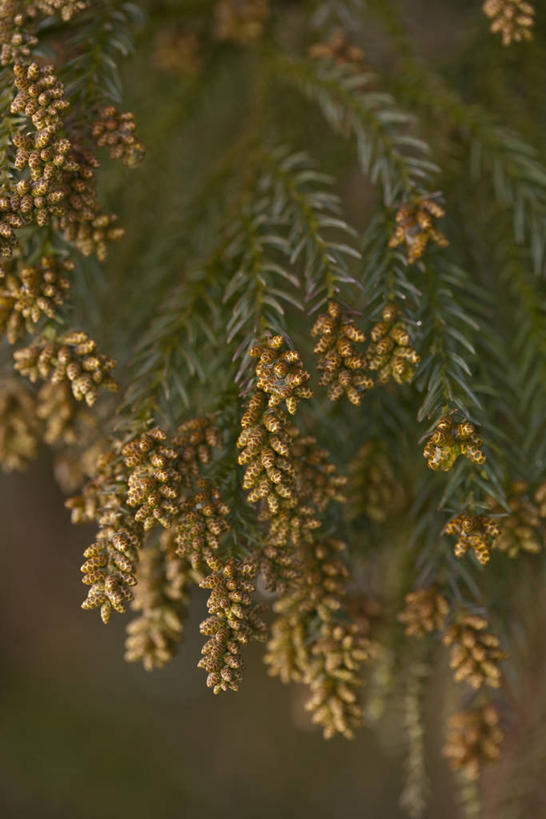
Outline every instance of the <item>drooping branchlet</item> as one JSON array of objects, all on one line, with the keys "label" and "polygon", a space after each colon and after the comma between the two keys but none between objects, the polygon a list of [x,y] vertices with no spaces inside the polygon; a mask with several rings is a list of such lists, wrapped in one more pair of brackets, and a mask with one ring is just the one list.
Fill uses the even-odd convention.
[{"label": "drooping branchlet", "polygon": [[226,561],[218,560],[213,563],[214,568],[200,583],[200,587],[211,590],[207,604],[209,616],[200,626],[201,633],[209,637],[202,650],[202,657],[197,666],[207,671],[207,685],[215,694],[229,690],[237,691],[242,680],[243,661],[241,655],[241,647],[253,639],[262,641],[265,637],[265,625],[261,618],[258,607],[252,603],[251,596],[254,590],[254,581],[257,571],[256,561],[250,560],[238,560],[231,558]]}]

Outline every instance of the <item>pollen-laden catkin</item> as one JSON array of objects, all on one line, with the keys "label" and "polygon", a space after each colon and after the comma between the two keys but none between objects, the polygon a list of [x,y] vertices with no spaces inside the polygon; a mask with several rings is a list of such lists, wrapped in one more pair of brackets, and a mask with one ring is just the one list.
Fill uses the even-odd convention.
[{"label": "pollen-laden catkin", "polygon": [[15,230],[34,222],[40,227],[50,224],[57,229],[85,255],[96,253],[101,261],[106,256],[107,242],[120,239],[124,231],[115,224],[116,216],[103,213],[98,201],[95,173],[100,163],[91,152],[74,142],[66,128],[65,113],[68,107],[63,84],[58,80],[53,66],[33,63],[15,62],[13,72],[17,93],[11,104],[11,112],[29,118],[34,130],[19,130],[13,136],[13,146],[16,150],[13,189],[3,191],[0,197],[0,253],[10,257],[17,245]]},{"label": "pollen-laden catkin", "polygon": [[229,529],[229,523],[227,519],[230,512],[229,506],[223,502],[220,491],[208,481],[200,478],[197,482],[198,493],[192,495],[185,500],[182,506],[175,532],[176,553],[183,559],[188,560],[194,570],[201,574],[212,556],[218,551],[222,539]]},{"label": "pollen-laden catkin", "polygon": [[500,721],[499,713],[493,704],[487,703],[453,714],[449,719],[446,743],[443,749],[443,754],[449,761],[450,767],[456,771],[461,771],[472,780],[477,780],[484,765],[495,761],[500,756],[500,747],[504,738],[504,734],[499,725]]},{"label": "pollen-laden catkin", "polygon": [[262,36],[269,14],[269,0],[218,0],[215,7],[216,31],[216,37],[221,40],[229,40],[241,44],[247,44],[258,39]]},{"label": "pollen-laden catkin", "polygon": [[82,604],[83,609],[88,610],[99,608],[101,617],[104,623],[108,623],[114,611],[124,614],[127,605],[133,598],[132,588],[137,582],[136,573],[140,550],[142,545],[141,536],[137,529],[129,526],[118,528],[106,526],[99,530],[95,542],[85,550],[84,555],[86,559],[81,569],[83,575],[82,582],[90,587],[86,598]]},{"label": "pollen-laden catkin", "polygon": [[120,112],[113,106],[107,106],[99,111],[97,118],[93,126],[92,135],[98,147],[104,147],[108,148],[110,158],[120,160],[129,167],[136,167],[143,160],[145,152],[144,144],[135,136],[136,124],[134,114],[130,112]]},{"label": "pollen-laden catkin", "polygon": [[257,571],[257,563],[251,560],[237,560],[232,558],[225,561],[217,560],[214,571],[201,581],[200,587],[211,590],[207,604],[209,617],[200,624],[201,633],[209,637],[202,650],[202,657],[197,666],[207,672],[207,685],[215,694],[229,690],[237,691],[242,680],[243,662],[240,649],[252,639],[259,640],[265,639],[266,627],[260,616],[259,608],[252,603],[251,595],[254,591],[254,581]]},{"label": "pollen-laden catkin", "polygon": [[67,380],[59,383],[46,382],[38,392],[36,413],[43,423],[43,439],[47,444],[51,445],[61,442],[68,445],[79,443],[86,439],[88,433],[96,427],[98,422],[94,415],[75,399]]},{"label": "pollen-laden catkin", "polygon": [[406,492],[402,484],[397,477],[395,468],[390,459],[383,442],[379,441],[369,441],[361,447],[349,465],[348,472],[348,487],[347,491],[349,516],[353,521],[363,514],[370,519],[378,523],[382,523],[398,514],[404,507],[406,503]]},{"label": "pollen-laden catkin", "polygon": [[421,357],[411,345],[411,340],[405,322],[401,320],[402,313],[392,304],[387,304],[383,310],[382,321],[376,323],[371,331],[371,341],[366,351],[365,365],[369,372],[377,372],[377,379],[380,384],[384,384],[392,379],[397,383],[411,383],[415,375]]},{"label": "pollen-laden catkin", "polygon": [[435,221],[445,216],[445,210],[431,197],[425,197],[411,201],[401,206],[396,215],[396,228],[389,242],[389,247],[396,247],[405,243],[409,264],[413,263],[423,256],[430,242],[441,247],[447,247],[448,241],[442,232],[435,227]]},{"label": "pollen-laden catkin", "polygon": [[301,503],[297,479],[297,460],[292,455],[293,442],[299,431],[289,423],[289,415],[280,407],[283,401],[290,415],[294,413],[300,400],[311,397],[312,392],[306,385],[311,375],[304,369],[298,352],[289,350],[281,352],[284,342],[282,336],[274,336],[265,344],[251,349],[251,356],[258,358],[256,369],[257,379],[255,390],[251,396],[241,420],[242,431],[236,443],[240,451],[238,462],[244,468],[243,485],[249,503],[262,503],[261,517],[268,520],[269,531],[266,543],[265,555],[271,570],[266,569],[266,579],[271,587],[289,582],[295,574],[294,559],[294,546],[299,539],[302,530],[320,525]]},{"label": "pollen-laden catkin", "polygon": [[456,423],[451,415],[446,415],[440,419],[425,446],[423,454],[431,470],[450,471],[460,454],[464,455],[471,462],[481,465],[487,460],[482,448],[483,442],[477,433],[474,425],[466,420],[460,423]]},{"label": "pollen-laden catkin", "polygon": [[515,42],[532,39],[532,29],[534,25],[534,17],[535,13],[534,4],[525,0],[485,0],[483,7],[484,12],[491,20],[491,32],[501,34],[503,45],[508,46]]},{"label": "pollen-laden catkin", "polygon": [[129,662],[141,662],[147,671],[164,667],[173,657],[182,638],[183,626],[190,587],[193,581],[192,571],[189,562],[175,554],[172,531],[167,530],[161,533],[160,540],[142,549],[137,574],[137,583],[131,608],[140,614],[128,624],[127,631],[125,659]]},{"label": "pollen-laden catkin", "polygon": [[364,354],[354,346],[358,343],[363,343],[366,339],[365,335],[350,318],[344,315],[341,306],[336,302],[330,301],[327,312],[319,316],[311,331],[311,335],[319,338],[313,350],[318,357],[317,369],[321,372],[319,386],[327,386],[329,399],[335,401],[346,394],[349,401],[356,405],[360,405],[364,393],[374,385],[373,380],[366,371]]},{"label": "pollen-laden catkin", "polygon": [[398,616],[398,620],[405,625],[405,632],[407,636],[423,637],[433,632],[442,630],[449,610],[449,605],[446,599],[435,586],[423,587],[407,594],[405,598],[405,608]]},{"label": "pollen-laden catkin", "polygon": [[0,386],[0,465],[4,471],[21,470],[25,468],[31,460],[36,457],[41,433],[41,424],[36,412],[36,398],[34,394],[25,384],[13,379],[9,379]]},{"label": "pollen-laden catkin", "polygon": [[502,681],[502,674],[498,664],[509,656],[500,647],[499,638],[487,631],[488,623],[485,618],[475,615],[464,615],[459,622],[452,625],[448,628],[443,638],[444,644],[451,647],[450,658],[450,666],[454,673],[454,679],[458,682],[467,681],[474,689],[478,689],[485,685],[495,688],[501,687]]},{"label": "pollen-laden catkin", "polygon": [[48,380],[55,384],[66,382],[70,387],[75,399],[91,406],[95,403],[100,388],[110,390],[116,390],[118,385],[110,374],[115,366],[115,361],[106,355],[98,352],[96,342],[91,339],[82,331],[72,331],[50,341],[43,337],[29,346],[16,351],[14,355],[16,369],[22,374],[28,377],[33,383],[39,380]]},{"label": "pollen-laden catkin", "polygon": [[308,50],[309,56],[313,59],[328,60],[342,66],[351,66],[361,70],[365,60],[365,53],[360,47],[355,45],[350,42],[346,34],[342,31],[335,31],[327,41],[315,43],[310,46]]},{"label": "pollen-laden catkin", "polygon": [[446,534],[458,536],[454,549],[455,556],[459,558],[464,557],[471,548],[474,552],[476,557],[481,565],[486,565],[490,559],[492,549],[501,532],[497,519],[484,515],[470,515],[463,513],[448,522],[443,530]]},{"label": "pollen-laden catkin", "polygon": [[32,332],[42,317],[54,318],[67,297],[71,287],[70,277],[74,267],[73,262],[53,257],[43,257],[38,266],[25,266],[18,260],[0,260],[0,332],[4,331],[9,342],[13,344],[27,332]]},{"label": "pollen-laden catkin", "polygon": [[511,511],[506,516],[505,509],[492,498],[488,498],[492,513],[499,516],[504,514],[504,517],[498,517],[497,522],[500,529],[500,533],[493,543],[494,548],[506,553],[508,557],[513,558],[519,557],[522,553],[537,554],[543,549],[544,535],[537,504],[533,501],[529,485],[526,481],[516,481],[511,485],[507,501]]},{"label": "pollen-laden catkin", "polygon": [[369,622],[361,617],[348,621],[345,613],[350,602],[347,596],[348,569],[343,556],[347,546],[341,541],[330,538],[308,544],[299,583],[277,601],[274,607],[277,616],[274,621],[265,659],[270,675],[279,676],[283,682],[303,682],[310,687],[311,696],[305,707],[313,713],[313,721],[322,726],[325,737],[329,738],[339,733],[349,738],[361,723],[362,713],[358,695],[361,684],[360,669],[362,662],[370,656],[372,646],[367,635]]},{"label": "pollen-laden catkin", "polygon": [[180,450],[169,442],[167,433],[157,426],[149,431],[138,436],[123,447],[122,454],[125,465],[128,469],[127,488],[127,504],[134,510],[134,521],[142,526],[147,531],[157,524],[169,529],[180,510],[180,495],[183,482],[183,475],[178,468]]},{"label": "pollen-laden catkin", "polygon": [[358,698],[358,690],[362,684],[360,671],[362,663],[369,658],[369,641],[360,635],[358,628],[354,623],[331,622],[323,624],[319,638],[311,648],[312,659],[304,680],[310,686],[311,696],[305,706],[308,711],[312,712],[312,721],[322,727],[324,738],[329,739],[339,734],[347,738],[353,738],[355,729],[362,725],[363,711]]}]

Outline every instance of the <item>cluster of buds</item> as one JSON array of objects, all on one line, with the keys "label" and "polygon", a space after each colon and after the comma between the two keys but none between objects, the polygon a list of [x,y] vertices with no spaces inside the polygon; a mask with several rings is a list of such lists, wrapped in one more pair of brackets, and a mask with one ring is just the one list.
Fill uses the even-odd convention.
[{"label": "cluster of buds", "polygon": [[542,520],[546,519],[546,482],[542,482],[537,488],[534,495],[534,501],[537,507],[539,517]]},{"label": "cluster of buds", "polygon": [[117,384],[110,374],[115,366],[115,361],[104,354],[97,352],[96,342],[91,339],[82,331],[71,331],[52,341],[47,341],[45,338],[15,352],[15,367],[22,374],[26,376],[34,383],[39,379],[48,380],[55,384],[67,381],[76,400],[83,401],[90,407],[95,403],[100,387],[111,390],[117,390]]},{"label": "cluster of buds", "polygon": [[436,228],[435,220],[445,217],[445,211],[432,197],[416,199],[401,206],[396,215],[396,228],[389,242],[389,247],[396,247],[404,243],[407,250],[408,263],[413,263],[423,256],[429,242],[445,248],[449,243],[443,233]]},{"label": "cluster of buds", "polygon": [[298,493],[306,505],[310,505],[321,516],[331,502],[345,503],[346,499],[344,489],[347,483],[347,478],[339,473],[337,467],[330,459],[330,453],[325,449],[319,446],[316,437],[308,435],[301,435],[296,428],[292,426],[293,442],[291,453],[295,461]]},{"label": "cluster of buds", "polygon": [[36,398],[32,391],[14,379],[10,379],[4,382],[0,388],[0,465],[5,471],[20,470],[25,468],[29,461],[36,457],[41,430],[41,425],[36,412]]},{"label": "cluster of buds", "polygon": [[299,399],[310,397],[311,391],[303,385],[309,378],[309,374],[304,370],[297,352],[293,351],[279,352],[283,342],[282,336],[275,336],[268,344],[251,350],[251,354],[260,358],[256,368],[258,378],[255,391],[252,395],[241,421],[242,431],[237,443],[241,451],[238,460],[239,464],[246,467],[242,486],[248,493],[249,502],[266,501],[272,514],[277,514],[283,501],[296,501],[295,468],[290,456],[291,442],[288,417],[279,405],[284,400],[290,413],[295,412]]},{"label": "cluster of buds", "polygon": [[309,56],[313,59],[326,60],[333,62],[341,66],[353,66],[360,69],[363,66],[365,58],[365,53],[360,47],[350,43],[345,33],[338,30],[333,33],[327,41],[313,44],[309,47],[308,52]]},{"label": "cluster of buds", "polygon": [[42,15],[47,16],[59,15],[64,22],[68,22],[74,15],[86,9],[89,4],[89,0],[34,0],[28,5]]},{"label": "cluster of buds", "polygon": [[222,447],[222,437],[220,431],[213,423],[210,417],[203,416],[190,419],[179,426],[173,439],[173,444],[181,451],[181,461],[180,468],[184,473],[188,482],[192,477],[197,479],[203,466],[210,462],[213,450]]},{"label": "cluster of buds", "polygon": [[134,168],[143,160],[145,151],[144,145],[135,135],[136,124],[134,114],[130,112],[120,112],[113,106],[107,106],[100,111],[93,126],[92,135],[98,147],[107,147],[111,159],[120,160],[129,167]]},{"label": "cluster of buds", "polygon": [[470,549],[473,549],[477,559],[481,565],[487,564],[491,555],[491,550],[501,532],[497,519],[482,515],[473,516],[463,513],[448,522],[443,530],[446,534],[458,536],[454,549],[455,556],[459,558],[464,557]]},{"label": "cluster of buds", "polygon": [[420,357],[411,344],[411,340],[405,324],[400,318],[400,312],[393,304],[387,304],[383,310],[382,315],[382,320],[374,325],[371,331],[371,342],[366,350],[365,365],[369,371],[376,372],[379,383],[383,384],[392,379],[397,383],[409,383],[413,380]]},{"label": "cluster of buds", "polygon": [[229,40],[241,44],[247,44],[260,38],[262,34],[269,15],[269,0],[218,0],[215,8],[216,26],[216,37],[221,40]]},{"label": "cluster of buds", "polygon": [[40,226],[51,224],[62,231],[68,241],[74,242],[81,252],[88,255],[95,252],[101,260],[105,257],[108,241],[120,239],[124,231],[116,225],[115,215],[103,213],[97,199],[95,173],[100,163],[90,151],[79,148],[67,135],[64,118],[68,103],[64,97],[64,85],[57,79],[53,66],[35,63],[16,62],[13,67],[14,77],[17,93],[11,105],[11,112],[29,117],[35,130],[31,133],[19,129],[13,136],[13,144],[16,149],[14,164],[18,176],[0,194],[0,253],[10,257],[17,245],[15,230],[33,222]]},{"label": "cluster of buds", "polygon": [[454,714],[449,720],[447,738],[443,751],[444,756],[449,760],[450,767],[454,770],[463,772],[469,779],[474,780],[478,779],[481,770],[485,764],[495,761],[500,753],[500,748],[504,735],[499,725],[500,720],[498,711],[492,704],[486,703]]},{"label": "cluster of buds", "polygon": [[485,618],[475,615],[464,615],[461,620],[448,628],[443,638],[444,644],[451,647],[450,660],[450,666],[453,670],[455,682],[466,681],[475,689],[479,689],[484,685],[496,688],[500,687],[503,678],[498,664],[507,658],[507,654],[501,649],[499,639],[487,631],[488,623]]},{"label": "cluster of buds", "polygon": [[166,28],[159,32],[155,42],[154,55],[154,61],[161,70],[184,76],[192,76],[198,74],[201,68],[200,45],[198,36],[194,32],[180,31],[170,28]]},{"label": "cluster of buds", "polygon": [[143,549],[140,556],[133,602],[131,608],[141,613],[128,624],[125,659],[129,662],[141,662],[147,671],[163,667],[172,659],[181,640],[189,588],[192,581],[192,572],[188,562],[176,556],[173,549],[173,540],[170,532],[166,531],[161,534],[160,541]]},{"label": "cluster of buds", "polygon": [[33,15],[28,3],[24,3],[20,0],[3,0],[0,4],[0,65],[5,66],[10,65],[19,60],[29,57],[31,50],[37,43],[37,39],[34,33],[29,30],[29,23]]},{"label": "cluster of buds", "polygon": [[[338,734],[350,737],[362,720],[362,710],[359,702],[358,691],[362,683],[360,676],[361,663],[370,656],[371,645],[368,639],[369,620],[358,616],[348,623],[339,616],[350,604],[347,595],[348,571],[344,558],[345,544],[335,538],[307,543],[307,550],[297,586],[288,594],[281,597],[275,605],[276,616],[265,659],[270,674],[277,676],[284,682],[303,682],[310,686],[311,696],[305,708],[313,713],[313,721],[322,726],[326,739]],[[316,625],[317,619],[320,625],[317,634]]]},{"label": "cluster of buds", "polygon": [[86,559],[81,569],[83,575],[82,582],[90,587],[85,600],[82,604],[82,609],[89,610],[99,608],[102,621],[108,623],[114,611],[124,614],[127,605],[133,598],[132,588],[137,582],[136,576],[139,553],[142,543],[139,535],[135,528],[117,528],[107,526],[100,529],[95,542],[85,550],[84,555]]},{"label": "cluster of buds", "polygon": [[484,12],[491,20],[491,31],[502,35],[503,46],[508,46],[515,42],[532,39],[532,28],[534,24],[534,18],[535,10],[533,4],[527,0],[485,0],[483,7]]},{"label": "cluster of buds", "polygon": [[405,598],[405,608],[398,616],[398,620],[405,625],[405,632],[407,636],[422,637],[435,631],[441,631],[444,627],[445,621],[450,608],[446,599],[435,586],[423,587],[407,594]]},{"label": "cluster of buds", "polygon": [[59,307],[63,304],[71,286],[70,275],[75,267],[72,261],[55,257],[43,257],[38,266],[24,266],[12,260],[0,260],[0,332],[5,331],[8,341],[12,344],[26,332],[31,332],[42,317],[54,318]]},{"label": "cluster of buds", "polygon": [[452,416],[446,415],[438,422],[424,449],[423,454],[431,470],[449,471],[461,454],[474,463],[480,465],[485,462],[486,456],[482,449],[483,442],[477,433],[474,425],[468,421],[456,424]]},{"label": "cluster of buds", "polygon": [[332,622],[323,625],[319,639],[314,643],[311,649],[312,660],[304,681],[310,686],[311,696],[306,705],[306,710],[312,712],[312,721],[322,727],[324,738],[329,739],[339,734],[347,738],[353,738],[355,729],[362,725],[363,711],[358,696],[358,690],[362,684],[360,671],[362,663],[370,657],[369,641],[361,635],[357,625],[353,623]]},{"label": "cluster of buds", "polygon": [[180,497],[183,475],[177,467],[180,453],[178,448],[172,445],[166,432],[160,428],[156,427],[132,440],[123,447],[122,454],[125,465],[129,471],[127,482],[127,504],[136,510],[134,514],[135,521],[143,526],[144,530],[149,530],[158,523],[165,528],[169,528],[180,509]]},{"label": "cluster of buds", "polygon": [[350,517],[356,520],[362,513],[371,520],[381,524],[401,511],[406,501],[406,493],[401,483],[396,476],[394,467],[386,452],[383,442],[369,441],[361,447],[349,466],[348,500]]},{"label": "cluster of buds", "polygon": [[[516,558],[523,553],[536,554],[540,552],[543,546],[544,534],[541,525],[541,517],[538,505],[531,497],[529,491],[529,484],[525,481],[516,481],[511,486],[507,501],[511,512],[498,520],[501,532],[495,540],[494,548],[506,553],[510,558]],[[505,510],[491,497],[489,501],[492,513],[500,516]],[[545,513],[542,517],[546,517]]]},{"label": "cluster of buds", "polygon": [[180,514],[175,537],[177,556],[189,561],[193,569],[199,572],[212,554],[218,551],[223,536],[229,529],[229,523],[227,517],[230,512],[229,506],[223,501],[219,490],[203,479],[198,479],[197,484],[198,492],[185,500]]},{"label": "cluster of buds", "polygon": [[[65,505],[71,512],[71,519],[73,524],[84,524],[95,522],[101,527],[117,525],[123,516],[121,510],[125,503],[126,495],[126,469],[120,456],[119,442],[115,441],[110,443],[107,447],[101,446],[101,451],[97,453],[95,460],[88,472],[89,479],[85,484],[81,493],[66,500]],[[131,518],[127,515],[122,525],[131,525]]]},{"label": "cluster of buds", "polygon": [[344,393],[352,404],[360,405],[364,392],[374,386],[373,380],[365,370],[365,355],[355,347],[355,343],[363,343],[366,339],[365,334],[355,325],[354,321],[343,315],[342,307],[336,302],[330,300],[327,312],[319,316],[311,331],[311,335],[319,338],[313,350],[318,357],[317,369],[322,373],[318,384],[328,387],[328,398],[336,402]]},{"label": "cluster of buds", "polygon": [[207,672],[207,685],[215,694],[229,690],[237,691],[242,680],[243,662],[240,649],[252,639],[261,640],[265,639],[266,627],[260,616],[258,607],[252,603],[251,596],[254,590],[254,581],[257,571],[257,564],[251,560],[243,561],[230,559],[225,562],[218,560],[210,562],[214,565],[213,572],[203,579],[200,584],[201,588],[210,589],[210,594],[207,605],[210,616],[200,625],[201,633],[209,637],[202,650],[202,657],[197,666]]},{"label": "cluster of buds", "polygon": [[59,383],[46,382],[41,388],[38,394],[36,413],[44,425],[43,434],[44,441],[50,445],[60,442],[67,444],[81,443],[82,435],[94,428],[97,422],[93,414],[76,401],[67,381],[63,381]]},{"label": "cluster of buds", "polygon": [[258,359],[255,370],[257,378],[256,388],[269,396],[267,405],[269,409],[273,409],[284,403],[288,412],[293,415],[296,411],[299,402],[303,399],[308,399],[312,397],[312,389],[306,385],[310,378],[310,373],[305,370],[298,352],[294,350],[285,350],[281,352],[285,344],[284,336],[276,335],[267,340],[265,344],[255,346],[250,349],[249,356]]}]

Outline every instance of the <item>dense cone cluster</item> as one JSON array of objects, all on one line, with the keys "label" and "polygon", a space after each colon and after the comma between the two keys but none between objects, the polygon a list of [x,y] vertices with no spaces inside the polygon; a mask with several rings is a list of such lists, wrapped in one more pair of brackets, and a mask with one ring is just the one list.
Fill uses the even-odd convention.
[{"label": "dense cone cluster", "polygon": [[509,558],[516,558],[523,553],[536,554],[542,550],[544,539],[544,524],[537,504],[532,498],[529,491],[529,484],[524,481],[517,481],[512,484],[507,500],[511,512],[507,516],[505,511],[494,499],[490,499],[491,512],[496,515],[505,515],[497,520],[501,532],[494,542],[494,548],[506,553]]},{"label": "dense cone cluster", "polygon": [[459,682],[466,681],[475,689],[486,685],[496,688],[500,687],[503,678],[498,664],[508,656],[500,648],[499,638],[487,631],[488,623],[485,618],[475,615],[464,615],[459,622],[449,627],[444,636],[443,641],[446,645],[451,647],[450,666],[454,672],[454,679]]},{"label": "dense cone cluster", "polygon": [[36,398],[32,391],[23,384],[12,378],[3,382],[0,388],[0,465],[4,471],[20,470],[25,468],[30,460],[36,456],[40,437],[41,426],[36,414]]},{"label": "dense cone cluster", "polygon": [[448,241],[442,232],[437,229],[435,221],[445,216],[445,211],[432,197],[417,199],[401,206],[396,214],[396,228],[389,242],[389,247],[396,247],[403,244],[406,246],[408,262],[412,264],[423,256],[429,243],[444,247],[448,246]]},{"label": "dense cone cluster", "polygon": [[200,626],[201,633],[209,637],[202,650],[202,658],[197,665],[207,672],[207,685],[215,694],[229,690],[237,691],[242,678],[243,662],[241,656],[241,647],[252,639],[265,640],[266,627],[260,616],[258,607],[252,604],[251,596],[254,590],[254,579],[258,570],[255,561],[230,559],[225,562],[217,561],[214,571],[203,579],[200,584],[201,588],[210,589],[210,594],[207,604],[209,616]]},{"label": "dense cone cluster", "polygon": [[183,475],[177,467],[179,456],[179,449],[169,443],[167,432],[157,427],[134,439],[123,447],[122,454],[125,465],[128,469],[127,490],[127,503],[134,510],[134,522],[142,524],[144,530],[149,530],[157,523],[166,528],[171,525],[180,508],[179,503]]},{"label": "dense cone cluster", "polygon": [[43,423],[42,437],[47,444],[51,445],[61,442],[65,444],[72,444],[81,443],[85,433],[96,427],[97,422],[96,418],[76,401],[68,382],[64,380],[59,383],[47,382],[43,385],[38,393],[36,411],[37,416]]},{"label": "dense cone cluster", "polygon": [[113,106],[107,106],[99,111],[97,118],[93,126],[92,135],[98,147],[104,147],[108,148],[110,158],[120,160],[129,167],[134,168],[143,160],[145,151],[144,144],[135,136],[136,124],[134,114],[130,112],[120,112]]},{"label": "dense cone cluster", "polygon": [[261,37],[269,15],[269,0],[218,0],[215,8],[216,24],[216,37],[221,40],[229,40],[241,44],[247,44]]},{"label": "dense cone cluster", "polygon": [[534,24],[534,17],[535,11],[533,3],[526,0],[485,0],[483,7],[484,12],[491,20],[491,32],[501,34],[503,45],[508,46],[515,42],[532,39],[532,28]]},{"label": "dense cone cluster", "polygon": [[361,665],[370,655],[372,647],[368,638],[368,619],[355,617],[348,623],[343,615],[350,603],[347,593],[348,571],[344,558],[345,544],[337,539],[324,539],[308,544],[299,583],[289,594],[283,596],[274,606],[277,616],[274,622],[265,660],[271,674],[279,677],[284,682],[302,682],[310,686],[311,696],[305,707],[313,713],[313,721],[321,726],[325,737],[329,738],[338,733],[350,738],[362,720],[362,710],[359,702],[358,691],[362,683],[360,672]]},{"label": "dense cone cluster", "polygon": [[360,69],[363,66],[365,58],[365,53],[360,47],[350,43],[346,35],[343,31],[335,31],[327,41],[312,44],[308,50],[309,56],[314,59],[320,59],[332,61],[339,65],[348,66],[353,66]]},{"label": "dense cone cluster", "polygon": [[293,549],[298,545],[301,529],[319,525],[301,505],[297,480],[297,462],[292,453],[294,439],[299,434],[281,405],[282,401],[290,414],[295,413],[299,401],[313,395],[306,385],[311,375],[303,368],[298,352],[291,350],[280,352],[285,342],[281,336],[274,336],[266,344],[252,348],[251,355],[258,359],[256,367],[256,385],[241,421],[242,431],[237,442],[240,452],[238,461],[245,469],[242,484],[249,502],[262,504],[262,517],[270,519],[267,551],[270,563],[269,582],[273,587],[290,579],[293,573]]},{"label": "dense cone cluster", "polygon": [[376,323],[371,330],[371,342],[366,351],[366,361],[365,365],[370,372],[377,373],[377,382],[384,385],[391,379],[398,383],[409,383],[413,380],[420,357],[411,345],[411,340],[405,324],[401,319],[400,311],[393,304],[387,304],[383,310],[382,321]]},{"label": "dense cone cluster", "polygon": [[423,587],[407,594],[405,598],[405,608],[398,616],[398,620],[405,625],[405,633],[409,636],[422,637],[429,633],[442,630],[449,610],[449,605],[446,599],[435,586]]},{"label": "dense cone cluster", "polygon": [[455,556],[459,558],[464,557],[471,548],[474,552],[476,557],[480,564],[484,565],[489,561],[492,549],[501,532],[498,523],[498,519],[483,515],[470,515],[463,513],[448,522],[444,529],[446,534],[458,536],[454,549]]},{"label": "dense cone cluster", "polygon": [[456,771],[461,771],[472,780],[477,780],[484,765],[497,759],[500,753],[500,748],[504,735],[499,725],[500,720],[498,711],[492,704],[488,703],[456,713],[450,717],[446,743],[443,749],[443,753],[449,761],[450,767]]},{"label": "dense cone cluster", "polygon": [[373,521],[383,523],[390,517],[400,512],[406,502],[406,493],[403,486],[398,479],[393,465],[382,442],[370,441],[363,445],[349,465],[348,486],[348,510],[351,518],[356,519],[363,514]]},{"label": "dense cone cluster", "polygon": [[63,232],[67,240],[75,243],[79,250],[86,255],[96,252],[102,260],[106,254],[106,241],[120,239],[124,230],[115,226],[115,216],[102,213],[97,200],[95,172],[99,165],[98,160],[89,151],[79,148],[67,134],[64,117],[69,104],[64,95],[64,85],[57,79],[54,66],[18,62],[13,65],[14,80],[17,92],[11,106],[12,113],[22,115],[30,119],[34,129],[32,133],[17,131],[12,138],[16,152],[14,164],[19,177],[14,182],[14,189],[5,191],[0,196],[0,210],[3,216],[0,224],[1,252],[10,256],[17,244],[14,230],[34,221],[39,227],[50,223]]},{"label": "dense cone cluster", "polygon": [[125,659],[130,662],[141,662],[147,671],[163,667],[172,659],[182,638],[183,624],[190,585],[193,579],[191,569],[188,562],[176,556],[173,549],[174,544],[171,532],[167,531],[162,533],[158,541],[142,550],[137,573],[137,578],[132,609],[140,613],[127,625],[127,634]]},{"label": "dense cone cluster", "polygon": [[96,342],[81,331],[71,331],[49,342],[46,338],[39,339],[29,346],[16,351],[14,356],[16,369],[34,383],[39,380],[48,380],[55,384],[66,382],[70,387],[76,401],[84,401],[90,407],[96,402],[99,389],[116,390],[117,384],[110,374],[115,366],[115,361],[106,355],[98,352]]},{"label": "dense cone cluster", "polygon": [[218,489],[205,479],[198,479],[197,484],[197,493],[193,494],[184,501],[179,520],[175,532],[176,552],[180,557],[189,561],[194,570],[203,572],[203,564],[211,561],[213,555],[218,551],[222,538],[229,529],[229,523],[227,519],[230,512],[229,506],[224,502]]},{"label": "dense cone cluster", "polygon": [[42,317],[54,318],[67,297],[71,287],[71,275],[75,265],[69,260],[56,257],[43,257],[37,266],[24,265],[18,260],[0,260],[0,333],[4,331],[8,340],[12,345],[27,332],[32,332]]},{"label": "dense cone cluster", "polygon": [[360,405],[364,392],[374,386],[373,380],[365,370],[365,355],[355,347],[355,343],[363,343],[367,337],[355,324],[353,320],[343,314],[341,306],[336,302],[330,301],[327,312],[319,316],[311,331],[311,335],[319,338],[313,350],[318,357],[317,369],[322,373],[318,384],[328,387],[328,398],[336,402],[344,393],[352,404]]},{"label": "dense cone cluster", "polygon": [[423,451],[424,456],[430,469],[444,471],[449,471],[461,454],[474,463],[481,465],[485,462],[486,456],[482,449],[483,441],[477,434],[475,426],[467,420],[457,424],[451,415],[446,415],[438,422]]},{"label": "dense cone cluster", "polygon": [[137,530],[129,526],[122,528],[115,528],[111,526],[104,526],[99,530],[95,542],[85,550],[84,555],[86,559],[81,568],[82,574],[82,582],[90,587],[81,608],[88,610],[99,608],[103,622],[108,623],[113,612],[125,613],[127,604],[134,598],[131,589],[137,582],[136,575],[140,549],[142,544],[140,534]]}]

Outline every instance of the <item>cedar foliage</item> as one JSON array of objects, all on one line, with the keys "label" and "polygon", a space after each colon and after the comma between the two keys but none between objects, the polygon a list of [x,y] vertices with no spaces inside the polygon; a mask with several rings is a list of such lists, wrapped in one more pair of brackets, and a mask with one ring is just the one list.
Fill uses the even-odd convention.
[{"label": "cedar foliage", "polygon": [[[361,724],[399,706],[407,754],[401,804],[410,817],[426,816],[428,784],[426,699],[436,656],[447,657],[455,685],[445,681],[447,757],[460,785],[461,810],[480,815],[482,769],[507,749],[500,768],[522,778],[522,806],[496,782],[494,816],[521,816],[540,788],[538,763],[520,772],[517,723],[527,684],[520,609],[541,601],[536,575],[543,576],[546,509],[546,313],[546,168],[542,165],[546,27],[530,2],[500,0],[452,5],[459,26],[447,65],[428,65],[411,2],[335,0],[221,0],[179,3],[66,0],[0,2],[0,247],[0,313],[2,376],[0,391],[0,459],[5,470],[24,468],[43,442],[54,450],[56,477],[68,494],[73,522],[94,522],[99,529],[82,565],[86,609],[99,608],[103,621],[133,608],[125,657],[150,669],[169,663],[182,636],[188,596],[194,585],[210,591],[200,665],[214,694],[240,688],[246,643],[267,640],[265,659],[270,674],[309,687],[308,709],[326,737],[352,736]],[[543,759],[546,736],[521,716],[529,737],[526,759]],[[274,596],[269,613],[259,601],[264,585]]]}]

